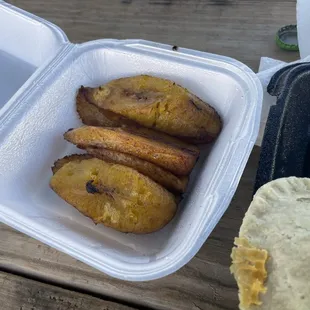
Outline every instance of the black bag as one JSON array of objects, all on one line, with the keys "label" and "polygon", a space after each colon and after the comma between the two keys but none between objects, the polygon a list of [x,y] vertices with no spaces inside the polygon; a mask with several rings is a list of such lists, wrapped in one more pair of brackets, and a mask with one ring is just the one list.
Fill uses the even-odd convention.
[{"label": "black bag", "polygon": [[310,177],[310,75],[310,62],[289,65],[275,73],[268,84],[267,91],[271,96],[277,96],[277,104],[271,107],[267,121],[261,149],[260,159],[255,182],[254,194],[259,187],[272,180],[284,177],[294,176],[299,177]]}]

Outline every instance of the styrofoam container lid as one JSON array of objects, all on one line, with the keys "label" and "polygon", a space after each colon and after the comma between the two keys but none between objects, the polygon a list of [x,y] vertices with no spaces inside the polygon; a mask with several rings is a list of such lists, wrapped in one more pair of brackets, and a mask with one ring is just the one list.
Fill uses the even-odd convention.
[{"label": "styrofoam container lid", "polygon": [[[18,97],[8,103],[0,112],[0,176],[0,220],[9,225],[116,278],[134,281],[152,280],[172,273],[188,262],[197,252],[218,222],[230,203],[258,134],[262,99],[261,85],[255,74],[245,65],[231,58],[180,48],[176,52],[168,45],[138,40],[100,40],[77,45],[67,42],[49,63],[44,65]],[[148,74],[173,80],[215,107],[223,119],[223,131],[213,145],[202,148],[201,155],[191,175],[188,191],[174,219],[163,229],[155,233],[144,235],[124,234],[101,225],[96,225],[56,195],[49,187],[49,181],[52,175],[50,168],[55,160],[65,155],[80,151],[63,139],[63,134],[67,129],[82,125],[75,110],[75,94],[80,85],[96,87],[113,79],[139,74]]]},{"label": "styrofoam container lid", "polygon": [[44,67],[68,42],[67,37],[60,28],[42,19],[4,2],[0,2],[0,29],[3,29],[0,33],[0,95],[1,93],[0,110],[18,90],[33,74],[37,72],[40,67]]}]

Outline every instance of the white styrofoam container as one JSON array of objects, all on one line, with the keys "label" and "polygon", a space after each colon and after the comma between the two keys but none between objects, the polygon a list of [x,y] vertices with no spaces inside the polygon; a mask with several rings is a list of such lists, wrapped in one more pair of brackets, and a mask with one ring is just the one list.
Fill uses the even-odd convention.
[{"label": "white styrofoam container", "polygon": [[[80,44],[71,44],[58,28],[27,13],[0,4],[0,26],[4,15],[6,24],[15,25],[12,33],[36,40],[38,47],[46,46],[41,52],[35,51],[35,42],[31,45],[22,40],[20,44],[25,44],[24,52],[20,53],[21,46],[8,35],[5,43],[1,37],[0,46],[6,53],[33,67],[31,76],[25,64],[26,75],[30,77],[4,106],[0,111],[0,220],[5,223],[116,278],[134,281],[143,281],[159,278],[174,272],[185,264],[194,256],[205,241],[229,205],[257,136],[259,127],[262,98],[262,91],[260,82],[249,68],[236,60],[221,56],[181,48],[176,52],[168,45],[138,40],[101,40]],[[50,168],[55,160],[65,155],[79,151],[63,139],[63,134],[67,129],[82,125],[75,111],[75,95],[79,86],[97,86],[113,79],[142,73],[171,79],[188,89],[216,108],[224,120],[223,130],[215,144],[202,150],[200,158],[191,176],[188,193],[182,202],[174,219],[163,229],[155,233],[144,235],[123,234],[101,225],[95,226],[91,221],[61,199],[48,186],[51,175]],[[17,73],[25,69],[20,65]],[[38,37],[32,38],[34,32]]]}]

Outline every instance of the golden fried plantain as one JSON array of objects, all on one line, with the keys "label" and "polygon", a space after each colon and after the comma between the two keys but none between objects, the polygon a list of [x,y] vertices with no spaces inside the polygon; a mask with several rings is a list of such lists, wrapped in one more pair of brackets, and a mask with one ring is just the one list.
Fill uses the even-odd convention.
[{"label": "golden fried plantain", "polygon": [[138,158],[134,156],[127,154],[115,151],[113,151],[101,148],[86,148],[87,153],[105,161],[113,163],[120,164],[130,167],[147,176],[156,182],[160,184],[169,190],[175,192],[184,193],[188,182],[188,178],[183,176],[184,177],[179,177],[164,169],[154,164]]},{"label": "golden fried plantain", "polygon": [[63,166],[67,163],[73,161],[81,161],[86,159],[90,159],[94,157],[93,156],[88,154],[72,154],[74,155],[69,155],[57,160],[57,161],[54,162],[54,167],[53,165],[52,170],[53,174],[54,174]]},{"label": "golden fried plantain", "polygon": [[165,226],[173,217],[177,208],[174,196],[160,185],[133,169],[122,165],[108,163],[102,160],[94,158],[89,160],[73,161],[67,163],[55,173],[50,182],[51,188],[63,199],[73,206],[83,214],[89,217],[96,223],[101,223],[122,232],[141,233],[150,233],[158,230]]},{"label": "golden fried plantain", "polygon": [[85,94],[85,88],[82,86],[79,90],[76,99],[76,108],[81,120],[85,125],[94,126],[120,127],[123,125],[133,123],[129,120],[125,119],[125,118],[110,111],[99,108],[95,105],[91,103],[86,99]]},{"label": "golden fried plantain", "polygon": [[184,88],[171,81],[161,78],[144,75],[117,79],[97,88],[84,88],[84,93],[88,101],[92,103],[100,108],[114,112],[149,128],[153,128],[194,144],[212,142],[220,133],[222,126],[221,118],[215,109]]},{"label": "golden fried plantain", "polygon": [[64,134],[64,138],[68,141],[76,145],[80,148],[85,149],[90,147],[103,148],[132,155],[144,160],[151,162],[177,175],[188,175],[191,171],[199,155],[199,150],[195,146],[189,145],[167,135],[145,128],[114,128],[100,127],[84,126],[79,128],[70,130]]}]

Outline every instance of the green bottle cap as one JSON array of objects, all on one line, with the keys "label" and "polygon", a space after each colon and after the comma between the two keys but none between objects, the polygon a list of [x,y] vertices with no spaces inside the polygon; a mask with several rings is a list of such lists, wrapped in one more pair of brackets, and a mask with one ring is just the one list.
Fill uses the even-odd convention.
[{"label": "green bottle cap", "polygon": [[277,31],[276,38],[276,44],[282,49],[290,51],[299,51],[297,33],[297,25],[288,25],[281,28]]}]

